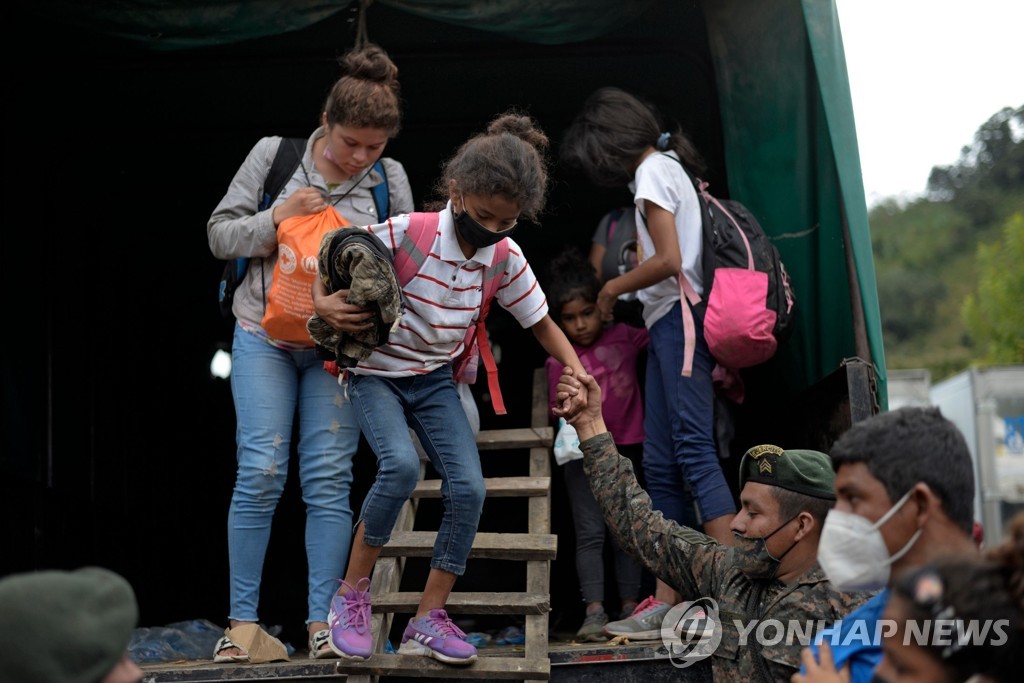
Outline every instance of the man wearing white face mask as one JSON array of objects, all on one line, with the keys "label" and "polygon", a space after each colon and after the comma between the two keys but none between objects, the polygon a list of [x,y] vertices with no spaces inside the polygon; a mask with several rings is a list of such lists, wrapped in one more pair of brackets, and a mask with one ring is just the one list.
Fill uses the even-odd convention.
[{"label": "man wearing white face mask", "polygon": [[789,624],[805,625],[836,620],[869,598],[869,593],[839,591],[829,582],[815,559],[822,523],[834,499],[834,476],[829,455],[813,450],[786,449],[767,444],[748,449],[740,464],[740,510],[730,524],[735,543],[730,548],[695,530],[671,521],[653,509],[652,501],[636,480],[630,460],[619,454],[600,412],[601,389],[592,376],[562,372],[557,397],[580,396],[581,413],[567,416],[578,432],[586,476],[607,524],[621,548],[641,561],[654,575],[686,596],[714,599],[717,605],[720,642],[711,657],[714,680],[771,683],[786,680],[799,669],[801,646],[796,636],[760,637],[757,629],[766,624],[776,624],[785,631]]},{"label": "man wearing white face mask", "polygon": [[836,441],[831,451],[837,497],[836,507],[827,514],[818,551],[818,559],[833,585],[842,590],[884,590],[842,619],[837,636],[825,631],[824,636],[831,645],[832,665],[819,661],[817,645],[804,650],[802,671],[793,676],[792,683],[816,683],[835,680],[841,670],[854,683],[868,683],[882,655],[881,644],[875,635],[893,577],[909,569],[916,568],[948,553],[967,557],[979,552],[972,538],[973,522],[974,473],[970,454],[961,432],[935,408],[908,407],[883,413],[856,424]]}]

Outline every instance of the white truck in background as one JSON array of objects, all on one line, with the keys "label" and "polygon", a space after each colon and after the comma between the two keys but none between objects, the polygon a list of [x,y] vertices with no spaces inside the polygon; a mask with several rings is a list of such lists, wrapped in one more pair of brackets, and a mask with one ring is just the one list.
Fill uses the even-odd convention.
[{"label": "white truck in background", "polygon": [[1002,541],[1005,526],[1015,514],[1024,510],[1024,364],[970,369],[933,385],[928,392],[931,404],[939,407],[943,415],[955,423],[964,434],[974,462],[976,477],[975,516],[983,525],[986,546]]}]

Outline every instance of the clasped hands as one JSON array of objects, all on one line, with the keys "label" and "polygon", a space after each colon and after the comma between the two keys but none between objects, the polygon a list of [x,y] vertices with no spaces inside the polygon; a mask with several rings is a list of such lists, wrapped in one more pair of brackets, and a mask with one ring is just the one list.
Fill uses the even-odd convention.
[{"label": "clasped hands", "polygon": [[557,406],[552,411],[555,417],[561,417],[574,426],[581,441],[606,431],[601,411],[601,392],[600,387],[594,377],[588,374],[576,375],[571,367],[565,366],[556,389]]}]

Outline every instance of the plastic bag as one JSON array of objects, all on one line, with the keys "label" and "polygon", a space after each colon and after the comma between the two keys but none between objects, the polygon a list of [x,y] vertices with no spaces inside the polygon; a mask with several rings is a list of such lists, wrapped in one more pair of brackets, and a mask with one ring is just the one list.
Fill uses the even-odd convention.
[{"label": "plastic bag", "polygon": [[555,459],[558,465],[563,465],[572,460],[581,459],[583,455],[579,447],[579,439],[575,428],[571,425],[563,418],[559,418],[559,428],[556,434],[553,448]]},{"label": "plastic bag", "polygon": [[142,627],[134,629],[128,647],[129,656],[137,663],[158,662],[166,662],[184,660],[209,659],[218,640],[223,635],[224,629],[205,619],[199,619],[190,621],[176,622],[163,627]]}]

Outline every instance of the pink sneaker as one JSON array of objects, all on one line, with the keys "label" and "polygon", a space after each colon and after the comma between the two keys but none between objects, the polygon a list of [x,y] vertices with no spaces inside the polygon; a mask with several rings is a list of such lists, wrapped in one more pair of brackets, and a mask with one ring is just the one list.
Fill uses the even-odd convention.
[{"label": "pink sneaker", "polygon": [[411,619],[405,630],[398,650],[399,654],[421,655],[431,657],[443,662],[453,664],[469,664],[477,658],[477,649],[465,640],[466,634],[453,623],[444,609],[432,609],[427,616]]},{"label": "pink sneaker", "polygon": [[355,588],[343,580],[339,581],[350,590],[343,595],[336,595],[332,600],[328,620],[330,631],[330,648],[341,657],[353,659],[368,659],[373,652],[373,637],[370,631],[371,617],[370,578],[364,577],[358,580]]}]

